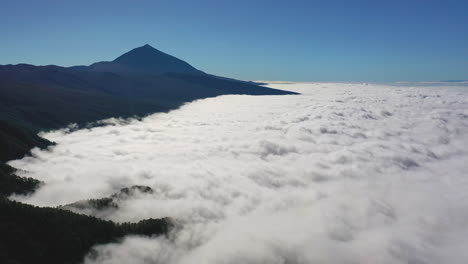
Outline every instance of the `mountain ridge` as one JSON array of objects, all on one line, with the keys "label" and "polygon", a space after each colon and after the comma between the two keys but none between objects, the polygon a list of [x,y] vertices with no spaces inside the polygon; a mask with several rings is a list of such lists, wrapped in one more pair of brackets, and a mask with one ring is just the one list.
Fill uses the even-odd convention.
[{"label": "mountain ridge", "polygon": [[[30,149],[36,147],[45,148],[54,143],[41,138],[36,133],[40,131],[63,128],[72,123],[84,125],[111,117],[139,117],[158,112],[166,112],[177,108],[183,104],[194,100],[228,94],[271,95],[283,95],[296,93],[263,87],[253,83],[211,75],[200,71],[183,61],[150,47],[143,46],[124,54],[111,62],[103,62],[86,66],[63,67],[54,65],[36,66],[28,64],[0,65],[0,187],[0,228],[0,263],[79,263],[94,244],[114,242],[119,238],[128,234],[151,235],[163,235],[168,233],[171,225],[169,218],[149,219],[134,223],[119,224],[54,208],[40,208],[8,200],[8,195],[30,193],[42,184],[47,184],[31,178],[18,177],[15,173],[15,169],[7,165],[8,160],[20,158],[31,153]],[[105,204],[106,200],[96,200],[98,204]],[[150,60],[143,58],[149,52]]]},{"label": "mountain ridge", "polygon": [[295,93],[263,87],[253,83],[207,74],[193,67],[189,64],[177,58],[162,52],[146,44],[123,54],[110,62],[101,62],[86,66],[63,67],[54,65],[38,66],[28,64],[6,65],[0,65],[0,109],[3,113],[0,118],[22,123],[30,126],[34,130],[55,129],[66,126],[71,123],[77,123],[82,124],[112,117],[120,117],[141,116],[155,112],[172,110],[189,101],[226,94],[271,95],[293,94]]}]

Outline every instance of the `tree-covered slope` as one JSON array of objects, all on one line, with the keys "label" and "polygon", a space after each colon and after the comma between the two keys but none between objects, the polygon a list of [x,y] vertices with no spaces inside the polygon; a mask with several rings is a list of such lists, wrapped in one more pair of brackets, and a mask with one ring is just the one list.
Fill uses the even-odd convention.
[{"label": "tree-covered slope", "polygon": [[33,192],[40,186],[41,182],[38,180],[28,177],[29,178],[24,177],[20,177],[15,174],[15,169],[8,165],[0,161],[0,197],[4,196],[4,197],[8,196],[12,194],[18,194],[25,195]]},{"label": "tree-covered slope", "polygon": [[12,201],[0,197],[0,263],[13,264],[47,263],[52,264],[80,263],[93,245],[114,242],[126,235],[132,234],[139,235],[157,235],[166,234],[172,225],[169,219],[151,219],[143,220],[137,223],[128,223],[118,224],[93,217],[77,214],[64,210],[53,208],[41,208]]},{"label": "tree-covered slope", "polygon": [[52,144],[52,142],[38,136],[36,132],[25,126],[9,120],[0,120],[0,162],[5,162],[12,159],[18,159],[24,156],[29,153],[31,149],[35,147],[44,148]]},{"label": "tree-covered slope", "polygon": [[5,163],[6,161],[20,158],[30,153],[30,150],[35,147],[45,148],[53,143],[38,136],[35,132],[28,128],[12,121],[2,120],[0,118],[0,196],[7,196],[14,193],[19,194],[26,194],[34,191],[39,186],[40,182],[36,179],[20,177],[15,174],[15,169]]}]

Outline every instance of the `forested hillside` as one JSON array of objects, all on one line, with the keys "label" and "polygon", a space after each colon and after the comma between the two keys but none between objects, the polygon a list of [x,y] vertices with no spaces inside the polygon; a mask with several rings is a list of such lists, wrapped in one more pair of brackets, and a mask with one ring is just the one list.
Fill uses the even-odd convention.
[{"label": "forested hillside", "polygon": [[93,245],[114,242],[126,235],[132,234],[139,235],[158,235],[165,234],[169,231],[171,224],[169,219],[151,219],[143,220],[137,223],[128,223],[118,224],[93,217],[77,214],[64,210],[52,208],[41,208],[12,201],[0,197],[0,263],[11,264],[45,263],[54,264],[80,263]]}]

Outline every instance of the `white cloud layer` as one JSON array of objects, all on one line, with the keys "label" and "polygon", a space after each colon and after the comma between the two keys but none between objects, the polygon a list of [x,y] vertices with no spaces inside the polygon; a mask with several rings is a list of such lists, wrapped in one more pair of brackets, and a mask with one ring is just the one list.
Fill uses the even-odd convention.
[{"label": "white cloud layer", "polygon": [[120,202],[120,209],[100,216],[114,221],[135,221],[147,218],[172,217],[181,225],[167,238],[128,237],[119,243],[94,247],[98,256],[86,258],[86,263],[307,263],[465,263],[468,257],[468,94],[466,87],[399,87],[378,85],[318,83],[274,83],[270,87],[298,91],[303,95],[273,96],[249,96],[231,95],[197,101],[169,113],[156,114],[139,121],[111,120],[108,126],[71,132],[57,131],[43,135],[59,144],[48,151],[34,150],[34,156],[11,162],[13,166],[25,170],[24,175],[42,180],[48,183],[31,196],[14,198],[30,204],[53,206],[74,202],[78,200],[108,196],[121,188],[137,184],[150,186],[156,191],[152,194],[142,194]]}]

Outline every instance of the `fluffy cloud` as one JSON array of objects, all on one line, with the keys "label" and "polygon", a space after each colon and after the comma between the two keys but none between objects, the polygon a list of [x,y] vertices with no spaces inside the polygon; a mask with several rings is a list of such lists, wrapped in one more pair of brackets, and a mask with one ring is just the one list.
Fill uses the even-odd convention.
[{"label": "fluffy cloud", "polygon": [[86,259],[86,263],[464,263],[468,257],[468,199],[466,195],[468,168],[468,91],[461,87],[404,87],[377,85],[318,83],[274,83],[270,87],[298,91],[303,95],[273,96],[251,96],[231,95],[196,101],[171,112],[152,115],[140,120],[108,120],[106,126],[69,132],[64,130],[47,133],[45,137],[58,143],[48,151],[33,150],[34,156],[9,163],[25,171],[24,176],[35,177],[47,183],[33,195],[12,197],[23,202],[44,206],[55,206],[83,199],[104,197],[130,185],[147,185],[154,189],[153,194],[140,194],[119,202],[119,209],[105,214],[105,218],[117,221],[130,221],[168,216],[177,220],[178,226],[168,238],[127,237],[120,243],[96,246],[94,253]]}]

